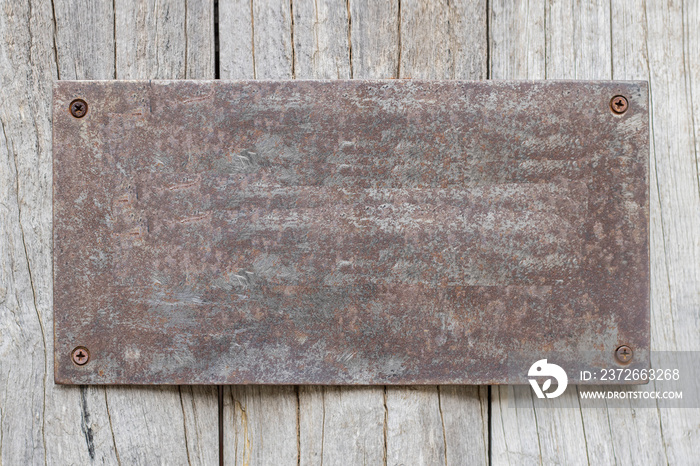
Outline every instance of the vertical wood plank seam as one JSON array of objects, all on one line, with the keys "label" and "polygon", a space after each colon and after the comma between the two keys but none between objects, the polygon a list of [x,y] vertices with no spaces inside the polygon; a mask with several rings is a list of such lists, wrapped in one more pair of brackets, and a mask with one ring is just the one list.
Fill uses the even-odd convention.
[{"label": "vertical wood plank seam", "polygon": [[[349,59],[350,75],[350,79],[354,79],[353,65],[352,42],[352,34],[351,36],[352,23],[350,3],[350,0],[346,0],[346,4],[348,20],[348,47]],[[338,79],[340,77],[338,71]]]},{"label": "vertical wood plank seam", "polygon": [[[492,78],[491,42],[491,15],[490,0],[485,0],[486,8],[486,79],[488,80]],[[493,464],[492,451],[493,436],[492,433],[493,426],[492,419],[492,386],[488,384],[487,393],[487,401],[488,405],[487,410],[487,461],[489,465]]]},{"label": "vertical wood plank seam", "polygon": [[688,59],[686,49],[688,45],[686,39],[687,32],[686,24],[685,1],[681,1],[682,35],[682,43],[683,65],[685,84],[689,97],[690,109],[691,123],[693,138],[693,147],[695,158],[695,179],[698,185],[698,193],[700,196],[700,174],[698,171],[700,165],[698,165],[697,142],[695,119],[693,100],[692,86],[688,81],[690,77],[691,70],[687,65]]},{"label": "vertical wood plank seam", "polygon": [[[225,438],[224,423],[224,399],[223,395],[224,391],[224,386],[220,384],[217,388],[217,399],[218,407],[217,411],[218,419],[218,442],[219,452],[218,457],[220,466],[224,465]],[[195,404],[193,399],[192,404],[194,409]],[[196,410],[194,414],[196,422]],[[199,437],[198,442],[199,444]]]},{"label": "vertical wood plank seam", "polygon": [[53,45],[54,59],[56,67],[57,75],[57,79],[60,80],[60,71],[58,61],[58,57],[56,40],[57,30],[57,21],[56,17],[54,0],[51,0],[52,13],[53,27],[53,35],[52,33],[53,41]]},{"label": "vertical wood plank seam", "polygon": [[438,402],[438,406],[441,422],[443,438],[444,460],[445,466],[448,464],[447,457],[447,444],[445,424],[444,417],[441,400],[441,390],[439,385],[435,388],[437,388]]},{"label": "vertical wood plank seam", "polygon": [[113,12],[113,34],[114,56],[114,61],[113,59],[114,67],[114,71],[113,75],[114,75],[113,79],[117,80],[117,29],[116,6],[116,0],[113,0],[112,4]]},{"label": "vertical wood plank seam", "polygon": [[[291,73],[292,79],[296,79],[295,72],[296,68],[295,64],[296,58],[294,38],[294,33],[293,0],[289,0],[290,8],[290,27],[291,49]],[[317,11],[317,7],[315,4],[316,14],[316,18],[318,14]],[[297,388],[297,396],[298,394],[298,386]],[[317,35],[315,30],[314,32],[316,36]]]},{"label": "vertical wood plank seam", "polygon": [[120,456],[119,455],[114,432],[111,414],[108,401],[107,394],[107,389],[106,385],[103,389],[105,404],[107,416],[114,448],[115,454],[117,460],[118,466],[121,466]]},{"label": "vertical wood plank seam", "polygon": [[[178,392],[182,411],[185,446],[186,455],[189,466],[191,466],[191,461],[190,457],[188,437],[186,417],[182,395],[182,386],[178,386]],[[185,24],[186,26],[186,19]],[[186,63],[186,58],[185,61]]]},{"label": "vertical wood plank seam", "polygon": [[[657,193],[657,200],[659,204],[659,209],[661,221],[662,244],[664,251],[664,265],[666,269],[667,284],[669,295],[669,309],[673,309],[673,297],[670,280],[670,274],[666,244],[666,237],[664,217],[664,211],[661,207],[661,191],[659,183],[656,145],[656,141],[654,127],[654,99],[653,99],[651,67],[649,60],[649,52],[648,39],[649,33],[646,0],[643,0],[643,6],[645,25],[644,23],[645,51],[645,56],[649,87],[649,106],[650,110],[649,114],[650,132],[651,141],[650,146],[650,150],[653,155],[653,167],[655,174]],[[672,324],[674,349],[677,345],[675,331],[675,325]],[[665,449],[665,442],[662,435],[662,440]],[[673,318],[673,312],[670,317]]]},{"label": "vertical wood plank seam", "polygon": [[492,63],[491,65],[490,36],[490,0],[485,0],[486,11],[485,15],[486,23],[486,79],[491,79],[491,73]]},{"label": "vertical wood plank seam", "polygon": [[[214,69],[215,79],[220,79],[220,46],[219,23],[219,0],[213,0],[213,21],[214,43]],[[219,386],[222,391],[224,386]]]},{"label": "vertical wood plank seam", "polygon": [[253,79],[257,79],[256,61],[255,56],[255,26],[254,15],[253,0],[250,0],[250,4],[251,26],[251,49],[252,55],[253,75]]},{"label": "vertical wood plank seam", "polygon": [[[586,432],[584,419],[583,419],[581,403],[580,398],[579,386],[575,384],[577,402],[579,406],[578,411],[581,423],[583,435],[586,454],[587,464],[589,465],[591,464],[588,444]],[[612,54],[612,48],[611,51]]]},{"label": "vertical wood plank seam", "polygon": [[[401,0],[398,0],[398,49],[397,67],[395,79],[401,79],[401,69],[402,51],[401,28],[402,24],[401,5]],[[386,391],[386,385],[385,387],[385,393]]]},{"label": "vertical wood plank seam", "polygon": [[[218,446],[219,450],[218,455],[219,465],[223,466],[225,459],[224,455],[225,449],[225,429],[224,406],[224,385],[217,385],[217,401],[218,441]],[[216,80],[220,79],[220,39],[219,26],[220,22],[219,15],[219,0],[213,0],[213,17],[214,61],[214,77]],[[192,404],[195,421],[195,426],[197,417],[194,400],[192,398]],[[198,444],[200,444],[198,431]]]},{"label": "vertical wood plank seam", "polygon": [[87,447],[90,459],[94,461],[95,456],[94,437],[93,431],[90,422],[90,415],[88,410],[86,392],[87,386],[79,386],[80,397],[79,395],[80,413],[80,424]]},{"label": "vertical wood plank seam", "polygon": [[383,461],[384,466],[387,466],[388,460],[388,417],[387,394],[387,388],[386,384],[383,388],[383,394],[384,416],[383,432],[384,434],[384,443],[383,447],[384,447],[383,455],[384,463]]},{"label": "vertical wood plank seam", "polygon": [[[188,7],[187,0],[185,0],[184,5],[184,10],[185,8],[184,15],[184,79],[189,79],[188,72]],[[183,416],[184,414],[184,405],[183,407]],[[188,458],[189,461],[189,455]]]},{"label": "vertical wood plank seam", "polygon": [[[296,414],[296,430],[297,462],[297,466],[301,466],[301,435],[300,431],[301,427],[300,399],[300,386],[296,384],[295,388],[296,400],[297,405]],[[290,6],[291,8],[291,1]],[[293,43],[292,46],[293,49]]]},{"label": "vertical wood plank seam", "polygon": [[[493,460],[492,455],[493,451],[492,447],[493,441],[492,429],[494,428],[492,420],[493,414],[492,406],[493,402],[492,399],[493,393],[491,384],[487,388],[487,430],[488,428],[487,437],[487,460],[489,465],[493,464]],[[499,394],[499,400],[500,398],[500,392]],[[502,415],[501,417],[501,423],[502,421]]]}]

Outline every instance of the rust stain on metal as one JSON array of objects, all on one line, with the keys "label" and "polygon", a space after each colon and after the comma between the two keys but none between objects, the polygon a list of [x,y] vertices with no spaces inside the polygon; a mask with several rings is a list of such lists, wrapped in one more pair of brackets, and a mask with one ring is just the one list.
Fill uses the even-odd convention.
[{"label": "rust stain on metal", "polygon": [[[648,102],[645,82],[431,82],[394,80],[390,81],[203,82],[195,81],[56,82],[54,89],[54,289],[56,382],[87,384],[458,384],[525,383],[529,366],[543,357],[565,368],[576,384],[577,369],[612,366],[621,342],[635,348],[634,368],[649,366]],[[78,366],[67,356],[79,344],[91,348],[91,364]],[[78,120],[64,110],[78,97],[89,103],[91,111]],[[610,112],[611,97],[625,95],[625,119]]]}]

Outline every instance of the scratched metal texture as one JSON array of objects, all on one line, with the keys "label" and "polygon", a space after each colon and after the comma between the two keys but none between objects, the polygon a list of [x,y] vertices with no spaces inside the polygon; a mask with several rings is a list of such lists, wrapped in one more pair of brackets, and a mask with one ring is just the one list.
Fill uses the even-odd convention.
[{"label": "scratched metal texture", "polygon": [[[55,379],[60,384],[464,384],[525,383],[529,365],[545,357],[576,375],[580,369],[620,367],[613,358],[616,347],[628,344],[635,353],[630,368],[649,367],[648,91],[646,82],[565,82],[355,81],[179,81],[55,82],[53,106],[53,152]],[[621,116],[610,111],[610,99],[617,94],[627,97],[630,109]],[[91,360],[82,367],[71,362],[71,350],[79,345],[88,348]],[[78,97],[90,106],[85,118],[73,118],[68,107]]]}]

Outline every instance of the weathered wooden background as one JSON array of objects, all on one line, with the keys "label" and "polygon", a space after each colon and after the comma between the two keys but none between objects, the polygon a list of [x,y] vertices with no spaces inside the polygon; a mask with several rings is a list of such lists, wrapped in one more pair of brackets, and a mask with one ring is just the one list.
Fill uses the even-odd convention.
[{"label": "weathered wooden background", "polygon": [[[0,383],[0,465],[49,464],[216,464],[218,460],[217,387],[60,387],[53,384],[51,230],[51,86],[55,79],[425,78],[448,79],[642,79],[651,81],[651,170],[652,348],[658,350],[700,350],[700,186],[698,159],[700,148],[700,9],[696,0],[597,0],[593,1],[419,0],[177,0],[0,0]],[[700,441],[700,411],[687,409],[543,409],[526,402],[513,407],[513,393],[530,387],[335,388],[337,387],[225,387],[225,456],[228,464],[506,464],[686,464],[698,461],[695,445]]]}]

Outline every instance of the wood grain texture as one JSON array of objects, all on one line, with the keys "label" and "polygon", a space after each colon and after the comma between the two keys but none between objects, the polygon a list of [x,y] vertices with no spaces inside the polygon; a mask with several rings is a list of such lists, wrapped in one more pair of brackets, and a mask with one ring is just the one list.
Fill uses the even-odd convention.
[{"label": "wood grain texture", "polygon": [[352,78],[350,56],[350,33],[349,10],[343,7],[342,3],[336,0],[298,0],[292,3],[293,15],[294,61],[294,73],[296,79],[348,79]]},{"label": "wood grain texture", "polygon": [[[224,390],[224,457],[227,464],[298,464],[299,452],[299,405],[297,387],[241,386],[226,386]],[[219,3],[219,54],[221,79],[291,79],[293,74],[292,25],[292,6],[285,2],[246,2],[237,0]]]},{"label": "wood grain texture", "polygon": [[[302,464],[322,464],[333,465],[356,464],[386,464],[386,424],[387,420],[386,391],[385,387],[299,387],[299,457]],[[365,22],[352,21],[353,10],[361,15],[373,8],[382,8],[381,2],[347,2],[344,16],[337,2],[333,4],[336,14],[333,20],[323,20],[329,16],[326,3],[315,1],[313,10],[306,9],[307,17],[301,15],[304,5],[300,2],[294,3],[295,19],[295,56],[300,58],[295,64],[295,75],[301,78],[381,78],[394,76],[381,74],[391,68],[389,57],[374,64],[365,63],[370,57],[395,56],[391,48],[397,49],[397,43],[378,44],[374,42],[360,44],[362,33],[355,33],[353,27],[363,31],[382,29],[391,19],[373,16],[366,18]],[[319,39],[320,33],[334,38],[324,50]],[[306,50],[313,50],[311,60],[302,59]],[[355,63],[362,63],[355,72]],[[304,24],[312,24],[312,28],[305,28]],[[353,55],[353,47],[359,48]],[[393,21],[399,21],[396,14]]]},{"label": "wood grain texture", "polygon": [[[150,389],[53,386],[52,347],[50,90],[52,79],[175,78],[213,77],[213,9],[210,2],[35,1],[25,2],[0,1],[0,309],[0,464],[61,464],[216,463],[216,396],[211,388],[169,387]],[[660,2],[636,0],[582,2],[489,0],[489,72],[494,79],[545,78],[649,79],[651,87],[652,122],[651,197],[652,348],[696,350],[700,349],[700,239],[700,179],[698,171],[700,105],[699,12],[695,0]],[[486,57],[478,38],[486,39],[486,6],[485,2],[365,1],[266,2],[255,0],[222,0],[219,5],[221,78],[449,77],[484,78]],[[485,388],[453,387],[384,390],[319,387],[268,388],[232,387],[226,398],[227,451],[229,463],[262,460],[307,464],[383,463],[391,458],[412,465],[418,461],[399,450],[413,442],[408,451],[441,462],[481,463],[487,456]],[[699,438],[698,410],[536,409],[528,401],[529,387],[503,387],[492,389],[491,458],[494,464],[690,464]]]},{"label": "wood grain texture", "polygon": [[[488,436],[482,434],[488,430],[488,411],[482,408],[487,402],[486,391],[475,387],[434,387],[421,387],[387,388],[386,398],[387,412],[387,464],[466,464],[482,464],[488,461]],[[420,79],[482,79],[486,77],[487,54],[485,2],[477,1],[438,2],[400,1],[398,77]],[[442,393],[447,390],[447,402],[451,409],[446,417],[442,408]]]},{"label": "wood grain texture", "polygon": [[[692,108],[693,86],[697,87],[697,63],[693,74],[695,55],[686,52],[693,41],[690,23],[697,24],[697,9],[689,5],[637,1],[597,2],[520,2],[516,5],[495,1],[490,12],[491,74],[494,79],[538,78],[605,79],[649,79],[651,92],[650,230],[651,242],[652,350],[696,350],[700,342],[697,319],[700,300],[698,289],[698,207],[697,125]],[[579,464],[689,464],[693,455],[690,442],[700,434],[697,409],[634,409],[630,406],[601,409],[555,409],[576,403],[576,391],[570,390],[546,409],[533,407],[530,387],[494,387],[492,402],[492,459],[495,464],[541,464],[556,463]]]},{"label": "wood grain texture", "polygon": [[[450,10],[445,3],[438,12],[419,6],[399,16],[398,3],[349,1],[346,16],[338,5],[327,2],[292,2],[293,21],[289,30],[294,46],[292,53],[283,53],[288,35],[285,8],[253,2],[253,8],[221,4],[221,44],[252,44],[221,47],[222,78],[286,78],[291,71],[294,77],[323,79],[340,77],[369,78],[389,78],[398,76],[401,45],[399,34],[399,20],[415,21],[429,12],[428,23],[444,20],[435,14],[458,21],[474,21],[478,27],[455,31],[446,30],[440,37],[442,48],[436,62],[430,62],[430,49],[422,46],[414,53],[412,43],[417,45],[431,33],[419,25],[408,27],[407,33],[410,69],[423,77],[435,71],[449,78],[476,79],[485,75],[486,57],[485,2],[458,3]],[[451,410],[440,419],[440,409],[431,411],[441,422],[423,426],[421,419],[425,406],[439,406],[438,387],[430,387],[417,393],[408,389],[370,387],[366,388],[332,387],[299,387],[299,419],[292,418],[289,413],[281,417],[272,407],[260,405],[262,409],[252,414],[262,419],[274,419],[290,424],[298,422],[299,452],[301,464],[338,464],[415,463],[405,445],[423,448],[425,438],[442,438],[439,449],[431,448],[424,458],[445,458],[445,447],[454,454],[447,456],[455,465],[468,458],[483,463],[487,457],[487,417],[485,389],[470,387],[448,387],[446,401]],[[226,459],[235,456],[237,464],[246,459],[230,445],[241,445],[241,431],[230,427],[240,425],[244,409],[237,409],[235,400],[226,407]],[[285,451],[294,439],[286,430],[284,436],[253,439],[258,444],[248,447],[260,458],[271,454],[268,449],[281,445]],[[259,392],[249,393],[248,402],[271,395],[270,388],[261,388]],[[458,59],[453,58],[449,49],[453,44],[462,51]],[[291,393],[275,393],[276,401],[291,399]],[[284,44],[273,51],[257,44]],[[388,409],[389,397],[398,401],[393,412]],[[403,397],[413,399],[413,405],[399,402]],[[391,431],[388,422],[390,411],[394,414]],[[246,410],[247,423],[251,423],[251,413]],[[246,15],[252,15],[246,25]]]},{"label": "wood grain texture", "polygon": [[[488,411],[481,408],[487,404],[486,391],[473,387],[386,387],[387,422],[387,464],[466,464],[482,464],[488,462]],[[486,3],[480,1],[434,2],[400,1],[398,77],[418,79],[482,79],[486,77],[487,58]],[[449,395],[447,401],[451,409],[446,417],[442,408],[442,393],[445,389]],[[463,424],[466,419],[470,421],[468,425]]]},{"label": "wood grain texture", "polygon": [[400,25],[399,0],[390,0],[377,2],[365,0],[348,0],[349,11],[351,55],[352,77],[359,79],[386,79],[399,77],[400,43]]},{"label": "wood grain texture", "polygon": [[417,79],[486,79],[486,73],[486,4],[485,0],[431,1],[410,0],[401,2],[401,11],[399,24],[400,34],[400,52],[399,77]]},{"label": "wood grain texture", "polygon": [[296,388],[292,386],[226,386],[224,394],[224,417],[225,433],[224,456],[226,463],[235,465],[264,464],[284,465],[298,464],[298,401]]},{"label": "wood grain texture", "polygon": [[190,6],[137,5],[120,2],[116,13],[111,2],[7,2],[0,6],[0,63],[2,103],[0,149],[3,159],[0,170],[2,232],[0,243],[0,378],[3,388],[0,395],[0,464],[155,464],[213,464],[218,456],[216,430],[216,389],[195,387],[130,388],[126,387],[58,387],[53,384],[53,362],[51,233],[51,88],[53,79],[112,79],[116,77],[144,78],[213,77],[213,3]]}]

